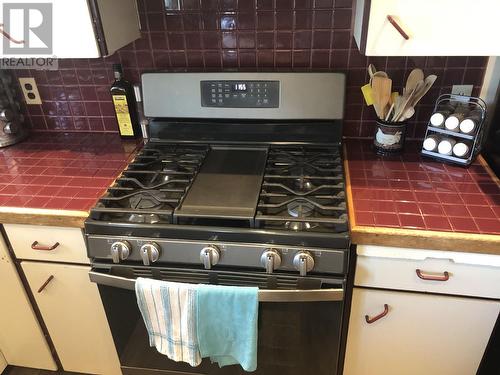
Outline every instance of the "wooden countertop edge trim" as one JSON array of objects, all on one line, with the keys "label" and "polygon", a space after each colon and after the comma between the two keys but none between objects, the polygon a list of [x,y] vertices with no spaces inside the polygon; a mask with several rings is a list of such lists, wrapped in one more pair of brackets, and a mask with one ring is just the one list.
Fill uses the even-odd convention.
[{"label": "wooden countertop edge trim", "polygon": [[351,228],[351,236],[352,242],[356,244],[388,246],[436,250],[459,251],[500,255],[500,236],[496,235],[449,232],[382,227],[356,226]]},{"label": "wooden countertop edge trim", "polygon": [[24,208],[16,207],[0,207],[0,224],[15,224],[38,225],[84,228],[84,222],[90,213],[86,211],[47,209]]},{"label": "wooden countertop edge trim", "polygon": [[354,203],[351,186],[350,179],[350,173],[348,164],[346,144],[343,145],[344,164],[345,184],[346,189],[347,203],[346,201],[348,212],[349,222],[351,227],[356,227],[354,208]]}]

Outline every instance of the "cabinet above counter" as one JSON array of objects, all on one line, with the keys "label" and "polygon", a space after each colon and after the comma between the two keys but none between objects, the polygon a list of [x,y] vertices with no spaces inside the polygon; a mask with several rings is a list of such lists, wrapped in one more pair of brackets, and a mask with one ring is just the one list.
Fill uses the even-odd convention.
[{"label": "cabinet above counter", "polygon": [[422,2],[411,0],[357,0],[356,4],[354,28],[354,37],[361,53],[367,56],[497,56],[500,52],[500,46],[491,39],[500,34],[500,24],[497,17],[500,12],[500,3],[496,1],[484,0],[477,0],[473,2],[466,0],[440,0],[429,2]]},{"label": "cabinet above counter", "polygon": [[[111,55],[120,48],[140,38],[140,26],[136,0],[50,0],[42,3],[11,1],[3,6],[3,13],[4,24],[2,30],[5,38],[1,38],[3,45],[0,52],[0,56],[5,58],[18,57],[87,58],[94,58]],[[23,23],[28,19],[29,25]],[[24,28],[18,26],[24,24]]]}]

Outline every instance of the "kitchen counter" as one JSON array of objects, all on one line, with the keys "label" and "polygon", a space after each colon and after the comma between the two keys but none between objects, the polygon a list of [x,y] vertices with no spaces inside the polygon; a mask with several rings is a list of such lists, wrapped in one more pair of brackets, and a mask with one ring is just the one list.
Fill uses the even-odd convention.
[{"label": "kitchen counter", "polygon": [[90,209],[119,175],[134,155],[141,141],[123,141],[117,134],[65,133],[34,133],[24,142],[0,150],[0,223],[32,224],[82,227]]},{"label": "kitchen counter", "polygon": [[367,140],[345,140],[345,158],[346,182],[352,240],[355,244],[392,246],[407,248],[461,251],[496,254],[500,254],[500,184],[498,179],[481,157],[468,168],[441,163],[419,155],[421,142],[407,142],[405,153],[400,156],[382,157],[375,155],[371,148],[372,142]]}]

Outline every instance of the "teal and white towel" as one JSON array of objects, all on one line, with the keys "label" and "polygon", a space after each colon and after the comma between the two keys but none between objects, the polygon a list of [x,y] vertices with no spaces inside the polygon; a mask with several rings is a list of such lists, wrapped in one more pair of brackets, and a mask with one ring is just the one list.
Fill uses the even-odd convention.
[{"label": "teal and white towel", "polygon": [[255,371],[257,367],[257,342],[258,320],[258,287],[240,287],[209,285],[199,285],[197,292],[197,334],[200,353],[203,358],[208,357],[214,362],[218,363],[220,367],[228,365],[240,364],[245,371]]},{"label": "teal and white towel", "polygon": [[138,304],[149,335],[150,345],[172,360],[186,362],[193,366],[197,366],[202,362],[198,345],[196,324],[197,320],[196,295],[197,285],[169,282],[145,278],[137,278],[135,288]]}]

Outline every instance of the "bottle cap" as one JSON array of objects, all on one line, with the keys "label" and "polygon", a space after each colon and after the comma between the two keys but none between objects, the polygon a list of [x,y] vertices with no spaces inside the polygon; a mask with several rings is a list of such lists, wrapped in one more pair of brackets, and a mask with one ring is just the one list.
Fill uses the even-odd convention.
[{"label": "bottle cap", "polygon": [[452,115],[447,118],[445,122],[445,127],[449,130],[454,130],[458,128],[459,126],[459,119],[455,116]]},{"label": "bottle cap", "polygon": [[460,124],[460,131],[463,133],[469,133],[473,131],[475,127],[475,122],[471,119],[467,118],[469,119],[464,119]]},{"label": "bottle cap", "polygon": [[435,113],[431,115],[430,122],[432,126],[438,127],[442,125],[445,119],[443,114],[438,112]]},{"label": "bottle cap", "polygon": [[453,148],[453,154],[458,157],[463,157],[468,153],[469,149],[469,147],[464,143],[457,143]]},{"label": "bottle cap", "polygon": [[433,151],[435,150],[437,146],[437,142],[435,138],[431,137],[429,137],[425,139],[423,143],[423,148],[428,151]]},{"label": "bottle cap", "polygon": [[440,142],[438,146],[438,151],[440,154],[449,155],[451,154],[452,150],[452,145],[450,141],[448,140],[444,140]]}]

